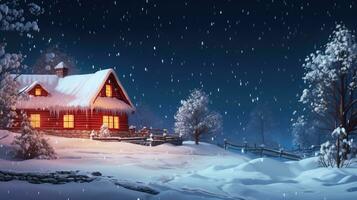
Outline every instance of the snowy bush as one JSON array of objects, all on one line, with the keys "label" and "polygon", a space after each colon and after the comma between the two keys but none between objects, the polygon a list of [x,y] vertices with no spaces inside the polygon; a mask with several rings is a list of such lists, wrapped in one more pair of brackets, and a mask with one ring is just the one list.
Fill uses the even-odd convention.
[{"label": "snowy bush", "polygon": [[323,167],[337,167],[339,168],[344,167],[348,167],[352,160],[353,159],[355,158],[356,154],[356,148],[353,142],[353,139],[348,140],[344,139],[346,135],[346,130],[342,127],[338,127],[331,133],[332,137],[336,139],[335,143],[328,141],[322,144],[321,145],[320,151],[319,164]]},{"label": "snowy bush", "polygon": [[208,107],[209,101],[208,95],[198,89],[194,89],[187,100],[181,100],[181,106],[178,110],[175,116],[175,132],[181,136],[185,138],[190,137],[194,139],[196,144],[199,144],[200,137],[203,135],[215,134],[221,131],[222,127],[222,120],[221,115],[215,112],[209,111]]},{"label": "snowy bush", "polygon": [[98,133],[94,130],[92,130],[90,134],[90,139],[94,139],[92,138],[97,137]]},{"label": "snowy bush", "polygon": [[54,149],[50,146],[47,140],[40,134],[35,130],[32,128],[26,114],[24,112],[22,115],[21,131],[21,135],[15,137],[15,138],[12,144],[16,146],[16,153],[17,157],[24,159],[31,159],[35,158],[44,159],[54,159],[55,157],[55,153]]},{"label": "snowy bush", "polygon": [[111,137],[110,132],[107,125],[103,124],[100,129],[99,132],[99,137],[102,138],[110,137],[110,135]]}]

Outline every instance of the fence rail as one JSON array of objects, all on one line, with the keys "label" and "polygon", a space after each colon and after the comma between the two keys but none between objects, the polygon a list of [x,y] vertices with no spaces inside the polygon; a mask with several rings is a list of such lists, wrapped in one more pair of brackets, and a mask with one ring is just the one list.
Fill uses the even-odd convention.
[{"label": "fence rail", "polygon": [[181,137],[174,135],[163,135],[165,136],[157,135],[149,135],[151,136],[139,137],[94,137],[91,139],[106,142],[126,142],[143,145],[148,146],[156,146],[161,144],[168,143],[175,145],[182,145],[183,141]]},{"label": "fence rail", "polygon": [[260,155],[262,158],[264,155],[267,156],[278,157],[287,159],[292,160],[301,160],[301,156],[298,155],[293,153],[282,150],[278,150],[261,146],[255,146],[257,145],[252,146],[248,146],[248,144],[240,145],[231,143],[225,140],[224,143],[224,149],[227,150],[230,148],[241,150],[248,152],[249,152]]}]

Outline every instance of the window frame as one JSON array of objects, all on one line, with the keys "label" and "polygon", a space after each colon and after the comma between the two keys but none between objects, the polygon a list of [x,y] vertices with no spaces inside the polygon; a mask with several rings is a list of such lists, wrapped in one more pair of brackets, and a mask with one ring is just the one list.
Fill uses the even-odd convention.
[{"label": "window frame", "polygon": [[74,114],[64,114],[63,117],[63,128],[66,129],[74,129],[75,127],[75,118]]},{"label": "window frame", "polygon": [[103,115],[102,120],[102,124],[107,126],[110,129],[114,129],[118,130],[120,126],[119,124],[120,124],[119,120],[119,116],[111,115]]}]

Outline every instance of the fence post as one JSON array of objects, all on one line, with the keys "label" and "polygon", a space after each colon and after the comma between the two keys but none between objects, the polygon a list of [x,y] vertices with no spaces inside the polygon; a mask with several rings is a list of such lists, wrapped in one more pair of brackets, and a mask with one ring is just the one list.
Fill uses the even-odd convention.
[{"label": "fence post", "polygon": [[261,149],[260,156],[263,157],[263,150],[264,150],[262,146]]},{"label": "fence post", "polygon": [[224,149],[227,150],[227,141],[228,140],[224,139]]}]

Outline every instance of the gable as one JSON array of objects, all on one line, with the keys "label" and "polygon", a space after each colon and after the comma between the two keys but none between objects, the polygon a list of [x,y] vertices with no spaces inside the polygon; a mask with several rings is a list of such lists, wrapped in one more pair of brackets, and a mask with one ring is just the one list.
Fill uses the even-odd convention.
[{"label": "gable", "polygon": [[39,84],[35,84],[32,88],[27,90],[27,92],[29,95],[36,96],[48,96],[49,94],[49,93],[44,87]]},{"label": "gable", "polygon": [[110,74],[106,80],[105,81],[97,97],[106,97],[106,86],[109,85],[111,86],[112,92],[112,98],[116,98],[123,101],[129,105],[131,106],[131,104],[129,100],[127,98],[124,92],[122,87],[121,86],[118,82],[114,74],[112,73],[110,73]]},{"label": "gable", "polygon": [[19,90],[19,94],[20,93],[26,92],[28,95],[37,96],[35,97],[44,96],[49,96],[50,93],[49,92],[46,88],[37,81],[35,81],[29,85],[26,86]]}]

